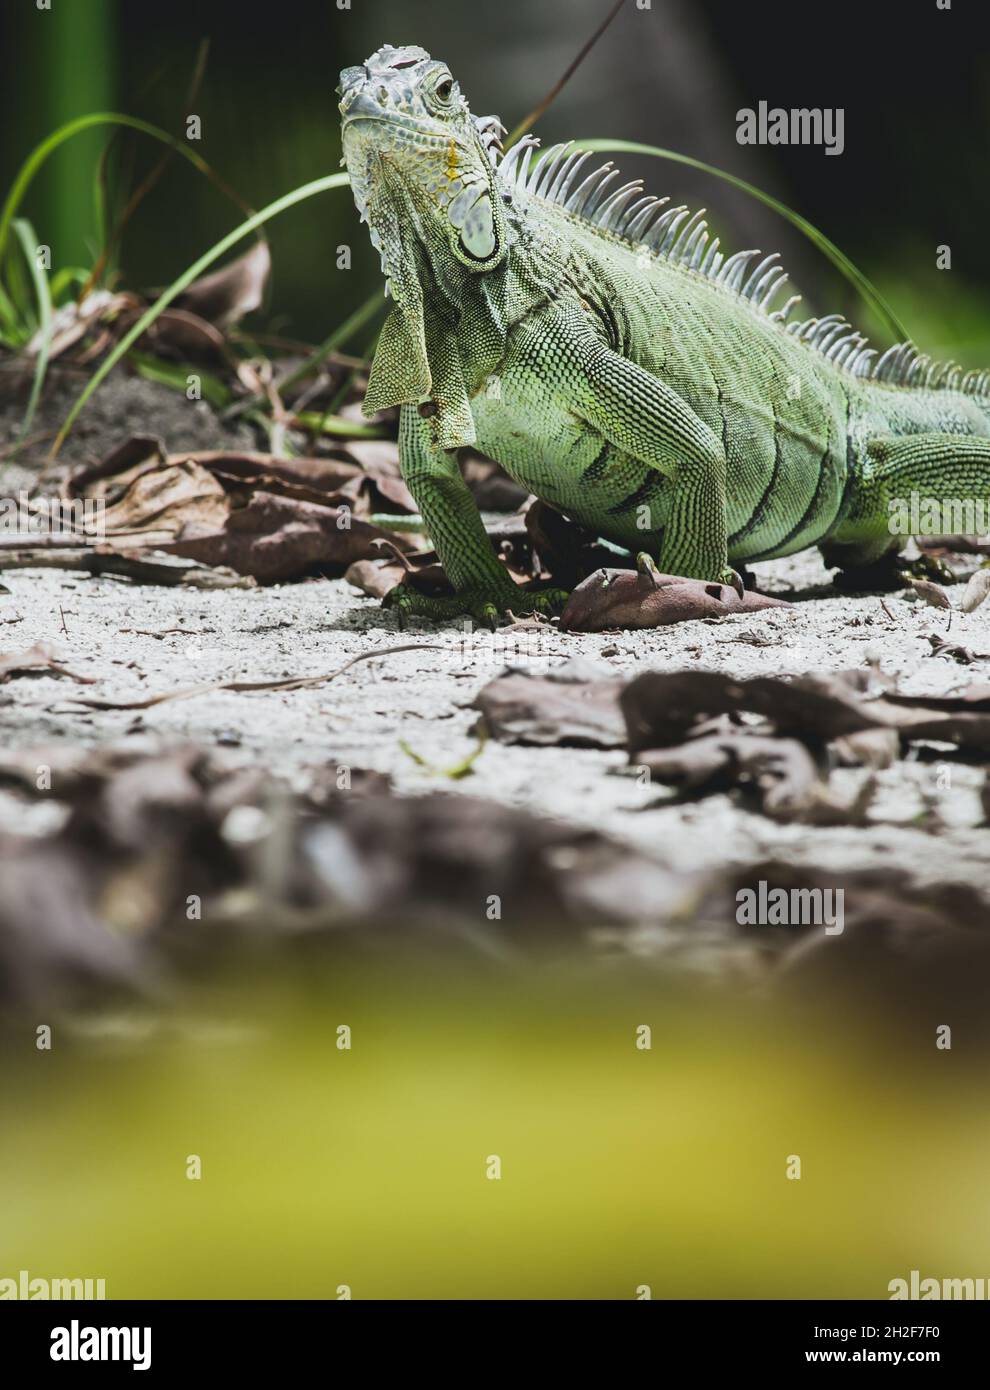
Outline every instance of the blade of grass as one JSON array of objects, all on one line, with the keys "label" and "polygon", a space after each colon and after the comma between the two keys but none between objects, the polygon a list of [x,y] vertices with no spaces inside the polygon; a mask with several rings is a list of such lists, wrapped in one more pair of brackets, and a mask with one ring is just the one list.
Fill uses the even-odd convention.
[{"label": "blade of grass", "polygon": [[78,117],[55,130],[34,148],[19,170],[0,212],[0,259],[4,253],[12,221],[33,179],[48,157],[63,143],[84,131],[100,125],[115,124],[134,129],[168,145],[231,196],[226,186],[209,164],[185,142],[144,120],[119,113],[97,112]]},{"label": "blade of grass", "polygon": [[399,748],[417,765],[432,775],[446,777],[452,780],[461,780],[473,773],[473,766],[484,750],[487,742],[487,734],[483,731],[477,735],[476,745],[460,763],[448,768],[440,768],[431,763],[420,754],[403,738],[398,741]]},{"label": "blade of grass", "polygon": [[111,371],[170,303],[229,250],[277,215],[317,194],[349,185],[347,173],[337,173],[312,181],[280,197],[233,229],[174,280],[136,322],[99,366],[73,405],[52,446],[51,457],[55,457],[80,412]]},{"label": "blade of grass", "polygon": [[812,223],[782,202],[746,181],[719,168],[675,151],[631,141],[607,139],[587,139],[574,142],[577,147],[605,153],[621,152],[650,155],[686,165],[718,178],[738,188],[772,209],[796,226],[854,287],[861,296],[888,325],[897,341],[905,341],[911,336],[873,284],[843,252]]},{"label": "blade of grass", "polygon": [[196,365],[167,362],[158,357],[133,350],[128,355],[128,361],[132,363],[139,375],[146,379],[173,389],[183,394],[187,392],[190,376],[195,374],[199,379],[203,399],[217,409],[221,409],[229,404],[231,391],[219,378]]},{"label": "blade of grass", "polygon": [[52,304],[58,305],[63,295],[75,287],[76,291],[87,282],[88,272],[84,267],[63,267],[52,275],[50,279]]},{"label": "blade of grass", "polygon": [[[355,366],[347,372],[336,393],[328,403],[323,413],[324,420],[336,416],[349,396],[353,387],[359,367]],[[364,355],[364,365],[370,362],[375,346],[375,337],[367,345]]]},{"label": "blade of grass", "polygon": [[0,285],[0,343],[12,347],[18,345],[18,337],[21,326],[21,317],[18,313],[13,302],[1,283]]},{"label": "blade of grass", "polygon": [[40,330],[40,344],[36,359],[30,395],[16,443],[19,447],[28,436],[40,398],[48,363],[52,330],[52,304],[47,273],[38,263],[38,245],[35,233],[30,223],[23,219],[15,219],[14,230],[21,244],[32,280],[38,303]]},{"label": "blade of grass", "polygon": [[382,309],[388,306],[380,290],[377,290],[340,325],[313,352],[310,357],[286,374],[277,384],[280,393],[287,387],[292,386],[318,368],[327,357],[356,334],[360,329],[373,320]]},{"label": "blade of grass", "polygon": [[[287,373],[274,384],[280,396],[289,388],[317,370],[320,366],[335,350],[353,337],[360,329],[373,320],[387,304],[380,290],[376,291],[361,305],[298,365]],[[258,406],[264,399],[263,393],[256,394],[236,403],[227,413],[227,418],[234,419]]]},{"label": "blade of grass", "polygon": [[304,411],[297,415],[292,416],[293,422],[300,427],[313,432],[343,438],[368,439],[378,439],[386,437],[386,431],[379,426],[351,420],[338,415]]},{"label": "blade of grass", "polygon": [[[103,280],[113,254],[119,244],[128,223],[142,202],[160,181],[174,152],[174,148],[168,149],[126,201],[114,224],[110,227],[107,212],[107,162],[111,144],[120,132],[115,132],[101,156],[98,189],[98,202],[104,226],[100,241],[101,248],[82,293],[82,297]],[[184,111],[194,110],[205,72],[209,49],[209,39],[203,39],[199,46],[190,85],[185,97]],[[221,182],[217,185],[235,202],[245,216],[249,216],[254,209],[245,203],[236,193]]]}]

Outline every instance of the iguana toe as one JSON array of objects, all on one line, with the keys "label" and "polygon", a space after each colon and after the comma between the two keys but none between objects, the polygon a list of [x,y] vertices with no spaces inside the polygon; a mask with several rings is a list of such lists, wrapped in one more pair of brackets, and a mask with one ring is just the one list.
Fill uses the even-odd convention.
[{"label": "iguana toe", "polygon": [[914,579],[923,579],[942,584],[953,584],[959,582],[959,578],[944,561],[924,553],[917,559],[909,559],[892,550],[878,559],[861,565],[847,565],[838,570],[833,579],[833,585],[843,592],[890,592],[909,587]]},{"label": "iguana toe", "polygon": [[568,597],[567,591],[552,589],[532,592],[511,584],[494,594],[489,588],[467,587],[453,594],[433,595],[424,594],[405,584],[398,584],[386,594],[382,602],[383,606],[395,611],[400,629],[404,627],[406,619],[416,617],[439,622],[452,622],[461,617],[469,617],[477,626],[495,630],[507,615],[538,613],[548,616],[561,611]]},{"label": "iguana toe", "polygon": [[730,567],[725,567],[720,574],[718,582],[734,589],[738,595],[740,599],[745,599],[745,585],[743,577],[734,569]]}]

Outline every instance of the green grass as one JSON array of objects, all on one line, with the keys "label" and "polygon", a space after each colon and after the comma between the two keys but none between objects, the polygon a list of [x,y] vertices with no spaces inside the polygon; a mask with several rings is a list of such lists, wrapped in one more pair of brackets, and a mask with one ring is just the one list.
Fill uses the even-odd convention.
[{"label": "green grass", "polygon": [[286,210],[320,193],[349,185],[347,174],[332,174],[310,182],[284,195],[247,219],[218,241],[172,282],[120,340],[100,364],[73,405],[53,445],[52,454],[56,454],[85,405],[109,374],[170,303],[230,250],[264,224]]},{"label": "green grass", "polygon": [[29,399],[17,444],[21,444],[28,435],[42,391],[50,350],[52,330],[52,302],[47,272],[38,262],[38,244],[34,230],[26,220],[18,219],[14,223],[14,228],[24,253],[24,257],[32,278],[38,305],[38,321],[41,335]]}]

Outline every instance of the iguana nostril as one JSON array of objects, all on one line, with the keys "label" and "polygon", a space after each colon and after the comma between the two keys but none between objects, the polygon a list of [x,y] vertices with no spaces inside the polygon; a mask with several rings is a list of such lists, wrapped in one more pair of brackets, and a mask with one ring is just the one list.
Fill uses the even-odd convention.
[{"label": "iguana nostril", "polygon": [[340,84],[338,91],[348,88],[367,79],[367,69],[363,67],[352,66],[348,68],[343,69],[340,74]]}]

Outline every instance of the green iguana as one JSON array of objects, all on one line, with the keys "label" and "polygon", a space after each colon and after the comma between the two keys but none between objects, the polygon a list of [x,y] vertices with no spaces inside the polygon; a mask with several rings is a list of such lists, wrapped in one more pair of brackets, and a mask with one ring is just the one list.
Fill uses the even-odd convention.
[{"label": "green iguana", "polygon": [[536,496],[601,537],[654,559],[663,572],[738,584],[732,564],[783,556],[817,544],[832,567],[865,567],[895,555],[901,539],[888,530],[888,501],[913,494],[945,500],[990,495],[990,374],[932,362],[907,342],[879,354],[837,314],[805,321],[790,316],[798,297],[772,308],[787,278],[776,257],[746,250],[726,257],[699,214],[643,194],[641,181],[622,183],[611,164],[587,173],[588,153],[557,144],[532,162],[529,136],[502,153],[498,118],[473,118],[447,66],[418,47],[386,47],[340,76],[344,155],[356,203],[380,256],[394,304],[378,343],[367,390],[366,413],[399,404],[401,468],[456,595],[432,599],[405,587],[388,597],[406,610],[437,619],[465,612],[490,623],[500,612],[552,608],[563,600],[560,591],[528,593],[515,586],[491,547],[453,451],[474,444]]}]

